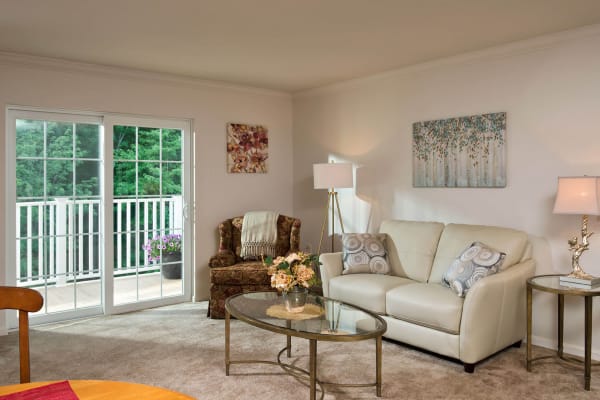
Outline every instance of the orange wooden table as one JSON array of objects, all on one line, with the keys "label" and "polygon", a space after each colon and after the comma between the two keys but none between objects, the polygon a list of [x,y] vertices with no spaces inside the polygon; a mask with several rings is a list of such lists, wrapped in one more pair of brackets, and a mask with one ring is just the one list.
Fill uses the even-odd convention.
[{"label": "orange wooden table", "polygon": [[[148,385],[134,383],[114,381],[86,380],[70,380],[68,381],[75,394],[82,400],[127,400],[142,399],[165,400],[190,400],[195,398],[190,396],[170,390]],[[4,386],[0,386],[0,395],[6,395],[58,382],[56,380],[51,382],[37,382]]]}]

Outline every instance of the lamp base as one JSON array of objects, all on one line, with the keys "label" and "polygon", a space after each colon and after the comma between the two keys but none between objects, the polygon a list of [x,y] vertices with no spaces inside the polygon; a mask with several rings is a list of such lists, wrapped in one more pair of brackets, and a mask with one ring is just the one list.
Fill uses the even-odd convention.
[{"label": "lamp base", "polygon": [[581,239],[582,237],[581,243],[578,243],[578,238],[574,237],[568,240],[569,249],[572,253],[572,271],[569,275],[560,277],[560,282],[589,286],[600,284],[600,277],[595,277],[585,272],[579,262],[580,257],[584,251],[589,250],[589,237],[594,233],[588,231],[588,215],[583,215],[582,218]]}]

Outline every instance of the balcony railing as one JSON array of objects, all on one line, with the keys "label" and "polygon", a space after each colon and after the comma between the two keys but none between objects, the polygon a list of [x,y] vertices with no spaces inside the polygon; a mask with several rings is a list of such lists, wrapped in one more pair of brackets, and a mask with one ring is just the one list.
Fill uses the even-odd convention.
[{"label": "balcony railing", "polygon": [[[62,285],[70,281],[96,279],[101,275],[102,244],[100,227],[102,223],[100,201],[96,199],[82,200],[71,200],[67,198],[56,198],[52,201],[40,202],[21,202],[16,204],[16,274],[18,286],[33,286],[46,283]],[[181,233],[183,205],[181,196],[129,199],[113,199],[113,213],[114,275],[122,275],[147,271],[157,270],[158,266],[147,261],[142,246],[149,238],[169,233]]]}]

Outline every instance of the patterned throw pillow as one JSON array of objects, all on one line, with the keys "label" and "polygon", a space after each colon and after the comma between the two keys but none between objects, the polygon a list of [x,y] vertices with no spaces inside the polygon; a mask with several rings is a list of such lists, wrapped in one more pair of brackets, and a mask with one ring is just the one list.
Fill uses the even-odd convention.
[{"label": "patterned throw pillow", "polygon": [[361,273],[390,274],[390,267],[387,260],[387,252],[385,246],[386,234],[350,233],[342,235],[343,253],[343,274]]},{"label": "patterned throw pillow", "polygon": [[448,269],[444,274],[442,280],[442,284],[451,288],[459,297],[465,297],[469,289],[479,280],[487,276],[497,273],[505,258],[506,254],[492,249],[481,242],[473,242],[469,247],[464,250],[458,258],[454,260]]}]

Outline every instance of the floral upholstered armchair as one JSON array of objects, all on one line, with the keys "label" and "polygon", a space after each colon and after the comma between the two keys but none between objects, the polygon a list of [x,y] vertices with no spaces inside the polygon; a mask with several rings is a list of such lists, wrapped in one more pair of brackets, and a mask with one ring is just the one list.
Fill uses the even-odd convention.
[{"label": "floral upholstered armchair", "polygon": [[[267,273],[267,269],[260,259],[244,259],[240,258],[241,248],[241,236],[243,216],[224,220],[219,226],[220,243],[218,253],[211,257],[209,261],[210,273],[210,296],[208,314],[210,318],[225,318],[225,300],[234,294],[257,291],[274,291],[270,283],[270,277]],[[299,252],[301,220],[283,215],[279,215],[277,221],[277,237],[276,250],[277,256],[284,256],[291,252]]]}]

